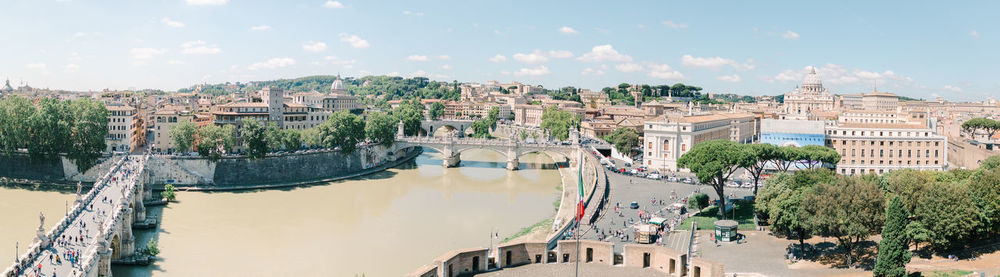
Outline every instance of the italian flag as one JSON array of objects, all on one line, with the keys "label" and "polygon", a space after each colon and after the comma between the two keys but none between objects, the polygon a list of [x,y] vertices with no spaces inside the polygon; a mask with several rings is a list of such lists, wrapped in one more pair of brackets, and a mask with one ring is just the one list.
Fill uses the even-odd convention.
[{"label": "italian flag", "polygon": [[577,180],[578,184],[578,194],[577,213],[576,215],[577,219],[578,224],[583,217],[584,213],[584,187],[583,183],[584,183],[582,174],[584,161],[582,151],[581,152],[580,157],[578,161],[578,176]]}]

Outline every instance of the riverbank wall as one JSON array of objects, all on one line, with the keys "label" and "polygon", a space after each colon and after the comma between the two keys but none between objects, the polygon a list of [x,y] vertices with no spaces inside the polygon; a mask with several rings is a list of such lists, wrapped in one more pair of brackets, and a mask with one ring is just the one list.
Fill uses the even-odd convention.
[{"label": "riverbank wall", "polygon": [[[216,161],[197,156],[154,155],[148,160],[145,182],[155,188],[161,188],[167,184],[191,190],[225,190],[290,186],[354,177],[383,170],[413,158],[422,151],[418,148],[410,148],[400,149],[394,146],[389,147],[374,145],[361,147],[350,153],[328,150],[313,150],[282,154],[271,154],[264,158],[251,160],[245,157],[223,157]],[[14,154],[14,156],[0,158],[0,177],[11,183],[40,183],[73,184],[77,182],[92,183],[113,164],[111,156],[104,158],[92,168],[80,173],[72,162],[63,157],[40,160],[30,160],[27,155]]]}]

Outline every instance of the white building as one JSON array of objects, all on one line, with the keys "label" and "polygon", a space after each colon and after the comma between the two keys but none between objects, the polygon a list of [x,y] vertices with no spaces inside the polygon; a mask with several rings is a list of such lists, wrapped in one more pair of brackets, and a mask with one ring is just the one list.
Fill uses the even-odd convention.
[{"label": "white building", "polygon": [[108,135],[106,138],[107,151],[129,151],[131,143],[133,127],[136,122],[137,112],[136,108],[122,104],[114,104],[106,106],[109,112],[108,123]]},{"label": "white building", "polygon": [[678,171],[677,160],[694,146],[705,141],[722,139],[742,143],[752,143],[757,140],[760,128],[760,122],[753,114],[737,113],[680,116],[678,115],[664,115],[645,122],[644,131],[643,164],[652,170],[665,171]]},{"label": "white building", "polygon": [[834,96],[823,86],[821,80],[816,73],[815,68],[812,68],[810,72],[805,78],[801,87],[797,88],[792,93],[786,93],[784,97],[784,112],[787,114],[802,115],[806,115],[813,111],[819,111],[830,110],[834,108],[835,104]]}]

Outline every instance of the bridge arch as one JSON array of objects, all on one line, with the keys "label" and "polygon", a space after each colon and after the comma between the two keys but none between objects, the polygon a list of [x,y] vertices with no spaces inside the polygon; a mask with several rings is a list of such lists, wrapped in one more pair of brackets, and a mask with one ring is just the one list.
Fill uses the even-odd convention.
[{"label": "bridge arch", "polygon": [[517,158],[520,159],[520,157],[525,155],[534,153],[541,154],[545,155],[551,158],[555,163],[565,162],[571,159],[571,153],[565,153],[561,151],[557,151],[542,149],[533,149],[535,150],[530,150],[519,152]]},{"label": "bridge arch", "polygon": [[112,252],[111,256],[113,260],[120,259],[121,253],[121,241],[119,236],[116,232],[113,237],[111,241],[111,250]]}]

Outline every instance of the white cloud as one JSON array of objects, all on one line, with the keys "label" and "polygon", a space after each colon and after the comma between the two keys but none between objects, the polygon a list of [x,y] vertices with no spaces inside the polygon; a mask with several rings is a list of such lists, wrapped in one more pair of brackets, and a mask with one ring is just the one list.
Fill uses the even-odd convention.
[{"label": "white cloud", "polygon": [[632,58],[628,55],[622,54],[615,50],[612,45],[608,44],[609,45],[599,45],[592,48],[591,52],[585,53],[576,59],[586,62],[631,62]]},{"label": "white cloud", "polygon": [[574,35],[579,33],[578,31],[572,28],[567,26],[560,27],[558,31],[564,34]]},{"label": "white cloud", "polygon": [[500,54],[498,54],[493,57],[489,58],[489,61],[496,63],[509,61],[508,60],[508,58]]},{"label": "white cloud", "polygon": [[604,74],[604,71],[603,71],[599,69],[589,68],[585,68],[581,73],[581,75],[588,76],[599,76]]},{"label": "white cloud", "polygon": [[356,35],[352,35],[344,33],[340,33],[339,36],[341,42],[345,42],[349,44],[354,48],[364,49],[370,46],[367,40],[361,38]]},{"label": "white cloud", "polygon": [[273,58],[263,62],[259,62],[252,64],[247,68],[250,70],[267,69],[271,69],[285,67],[295,65],[296,61],[291,58]]},{"label": "white cloud", "polygon": [[[886,70],[881,72],[856,69],[848,69],[843,66],[835,64],[826,64],[821,67],[816,68],[817,73],[823,82],[833,84],[871,84],[876,81],[880,82],[890,80],[902,83],[912,83],[912,78],[900,75],[891,70]],[[811,66],[807,66],[796,70],[783,70],[773,77],[765,80],[772,80],[786,83],[790,82],[795,83],[801,82],[813,67]]]},{"label": "white cloud", "polygon": [[647,65],[650,70],[648,76],[661,79],[672,80],[678,80],[685,79],[685,76],[680,72],[673,69],[667,64],[659,64],[651,63]]},{"label": "white cloud", "polygon": [[258,25],[250,28],[251,31],[267,31],[272,29],[271,26],[267,25]]},{"label": "white cloud", "polygon": [[166,49],[146,48],[131,48],[130,53],[134,59],[148,59],[158,55],[162,55],[168,51]]},{"label": "white cloud", "polygon": [[732,74],[734,75],[725,75],[716,77],[716,79],[722,81],[735,83],[742,82],[742,80],[741,76],[737,74]]},{"label": "white cloud", "polygon": [[547,62],[548,58],[539,50],[535,50],[534,52],[526,54],[522,53],[517,53],[513,55],[513,59],[519,62],[531,64]]},{"label": "white cloud", "polygon": [[789,30],[784,33],[780,34],[783,38],[792,40],[800,38],[800,35],[790,30]]},{"label": "white cloud", "polygon": [[161,22],[165,25],[169,27],[179,28],[184,26],[186,25],[182,22],[172,20],[169,18],[165,17],[161,19]]},{"label": "white cloud", "polygon": [[515,76],[539,76],[544,75],[551,74],[551,71],[547,67],[543,65],[538,66],[529,68],[522,68],[512,74]]},{"label": "white cloud", "polygon": [[972,30],[970,33],[970,35],[974,37],[978,37],[979,35],[979,34],[976,30]]},{"label": "white cloud", "polygon": [[308,41],[302,45],[303,50],[311,52],[321,52],[326,50],[327,49],[327,45],[323,42]]},{"label": "white cloud", "polygon": [[354,59],[348,60],[344,60],[339,58],[335,56],[325,56],[323,59],[331,64],[340,65],[346,65],[355,64],[357,61]]},{"label": "white cloud", "polygon": [[339,9],[344,8],[344,6],[341,2],[337,1],[333,1],[331,0],[330,1],[326,1],[323,5],[323,7],[333,9]]},{"label": "white cloud", "polygon": [[185,0],[185,3],[189,5],[222,5],[226,4],[230,0]]},{"label": "white cloud", "polygon": [[614,67],[619,71],[628,73],[637,72],[643,71],[644,69],[642,65],[634,63],[625,63],[617,65]]},{"label": "white cloud", "polygon": [[566,50],[552,50],[548,51],[548,57],[559,59],[571,58],[575,55],[571,52]]},{"label": "white cloud", "polygon": [[427,56],[421,55],[411,55],[406,58],[407,62],[408,61],[425,62],[430,60]]},{"label": "white cloud", "polygon": [[73,37],[78,37],[76,38],[83,37],[87,34],[83,32],[77,32],[73,34]]},{"label": "white cloud", "polygon": [[68,72],[73,72],[78,69],[80,68],[80,66],[76,64],[67,64],[63,66],[63,69]]},{"label": "white cloud", "polygon": [[962,91],[962,89],[958,87],[949,85],[946,85],[942,88],[945,90],[955,93],[961,93]]},{"label": "white cloud", "polygon": [[438,58],[436,59],[443,60],[449,60],[452,58],[448,55],[440,55],[436,57]]},{"label": "white cloud", "polygon": [[407,15],[419,16],[423,16],[425,14],[422,12],[415,12],[407,10],[404,10],[402,13],[402,14]]},{"label": "white cloud", "polygon": [[688,25],[686,24],[677,23],[667,20],[669,21],[662,21],[663,25],[667,26],[674,29],[683,29],[688,27]]},{"label": "white cloud", "polygon": [[452,68],[452,66],[447,64],[440,66],[441,69],[446,70],[451,70]]},{"label": "white cloud", "polygon": [[181,65],[186,64],[182,61],[176,60],[171,60],[167,62],[167,64],[174,65]]},{"label": "white cloud", "polygon": [[220,48],[213,44],[211,45],[207,44],[203,41],[192,41],[186,42],[181,45],[182,50],[181,53],[184,54],[217,54],[222,52]]},{"label": "white cloud", "polygon": [[751,64],[743,64],[731,59],[719,57],[694,57],[690,55],[685,55],[681,57],[682,64],[686,66],[711,68],[716,69],[727,65],[739,70],[750,70],[756,67]]},{"label": "white cloud", "polygon": [[432,79],[450,79],[451,77],[452,76],[442,74],[430,73],[423,70],[418,70],[410,74],[410,77],[424,77]]},{"label": "white cloud", "polygon": [[402,75],[398,72],[390,72],[385,74],[388,76],[396,77],[400,77]]},{"label": "white cloud", "polygon": [[46,68],[46,64],[44,63],[29,63],[31,64],[27,64],[26,67],[32,69],[42,69]]}]

